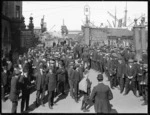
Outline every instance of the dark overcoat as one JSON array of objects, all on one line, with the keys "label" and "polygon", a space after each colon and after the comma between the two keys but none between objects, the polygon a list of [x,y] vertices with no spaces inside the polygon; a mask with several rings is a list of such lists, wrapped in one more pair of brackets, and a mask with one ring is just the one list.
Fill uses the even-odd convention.
[{"label": "dark overcoat", "polygon": [[95,112],[98,113],[109,113],[110,111],[110,105],[109,100],[113,99],[113,95],[109,87],[109,86],[106,85],[102,83],[99,83],[98,85],[93,88],[90,99],[93,100],[94,100],[94,104]]}]

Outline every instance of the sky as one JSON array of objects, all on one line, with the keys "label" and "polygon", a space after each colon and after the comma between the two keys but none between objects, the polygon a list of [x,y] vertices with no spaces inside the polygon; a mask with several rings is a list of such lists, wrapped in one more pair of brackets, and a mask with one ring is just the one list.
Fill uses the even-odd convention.
[{"label": "sky", "polygon": [[[40,27],[42,17],[43,17],[44,14],[44,20],[47,24],[47,30],[50,31],[60,31],[63,24],[63,18],[64,20],[64,24],[67,26],[68,30],[81,30],[81,26],[84,24],[85,20],[84,9],[85,5],[88,5],[90,8],[90,20],[94,25],[99,26],[102,22],[106,27],[108,24],[107,19],[113,26],[112,21],[114,21],[114,20],[108,13],[108,11],[114,15],[115,15],[115,7],[116,9],[116,15],[118,19],[123,18],[125,13],[124,13],[126,5],[126,1],[122,1],[118,2],[114,1],[110,2],[106,1],[105,2],[101,1],[92,1],[94,2],[84,1],[81,2],[77,1],[65,1],[61,2],[57,1],[56,2],[52,1],[23,1],[23,15],[25,18],[25,24],[28,25],[29,23],[29,18],[32,14],[33,18],[34,27]],[[145,14],[146,18],[146,22],[148,19],[148,3],[143,1],[139,2],[133,1],[135,2],[128,1],[127,4],[127,11],[128,9],[127,16],[127,21],[128,19],[127,25],[128,25],[133,22],[135,18],[139,18],[141,15]],[[139,20],[138,24],[141,21]]]}]

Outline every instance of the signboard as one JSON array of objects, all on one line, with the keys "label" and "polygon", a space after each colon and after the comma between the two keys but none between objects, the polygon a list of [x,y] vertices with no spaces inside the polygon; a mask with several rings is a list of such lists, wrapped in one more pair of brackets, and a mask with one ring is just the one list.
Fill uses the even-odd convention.
[{"label": "signboard", "polygon": [[33,35],[32,31],[28,30],[24,30],[26,31],[21,31],[21,47],[29,48],[32,47],[32,43]]}]

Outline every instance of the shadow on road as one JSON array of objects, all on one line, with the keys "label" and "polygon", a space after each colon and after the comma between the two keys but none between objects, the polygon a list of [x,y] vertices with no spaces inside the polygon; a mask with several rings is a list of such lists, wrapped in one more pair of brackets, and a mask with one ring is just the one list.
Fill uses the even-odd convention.
[{"label": "shadow on road", "polygon": [[118,113],[116,109],[111,109],[111,112],[109,113]]},{"label": "shadow on road", "polygon": [[58,101],[65,99],[68,95],[69,92],[68,91],[64,94],[61,94],[54,103],[56,104]]},{"label": "shadow on road", "polygon": [[23,113],[28,113],[36,109],[35,108],[37,108],[39,106],[36,107],[36,104],[35,103],[37,102],[34,102],[29,106],[29,110],[28,110]]}]

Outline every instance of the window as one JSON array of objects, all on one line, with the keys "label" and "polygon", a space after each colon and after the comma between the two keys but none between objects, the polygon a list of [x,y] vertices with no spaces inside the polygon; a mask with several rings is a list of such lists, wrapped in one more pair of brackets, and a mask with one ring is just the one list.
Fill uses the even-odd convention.
[{"label": "window", "polygon": [[19,18],[20,18],[20,6],[16,6],[16,17]]}]

